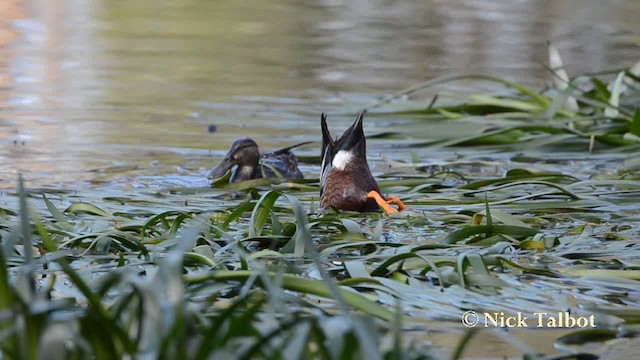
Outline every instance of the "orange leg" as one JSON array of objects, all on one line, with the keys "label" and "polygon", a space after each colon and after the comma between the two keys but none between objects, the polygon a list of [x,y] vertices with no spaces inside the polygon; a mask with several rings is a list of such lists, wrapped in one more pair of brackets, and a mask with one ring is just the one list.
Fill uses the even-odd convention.
[{"label": "orange leg", "polygon": [[388,196],[387,199],[387,203],[391,204],[392,203],[397,205],[398,207],[398,211],[402,211],[406,209],[407,209],[407,207],[400,199],[395,196]]},{"label": "orange leg", "polygon": [[[370,191],[367,195],[367,199],[368,198],[374,199],[379,206],[388,214],[393,214],[399,211],[388,204],[392,202],[398,204],[400,211],[407,207],[396,197],[391,197],[389,201],[385,200],[378,192],[374,191]],[[399,204],[392,199],[393,198],[399,202]]]}]

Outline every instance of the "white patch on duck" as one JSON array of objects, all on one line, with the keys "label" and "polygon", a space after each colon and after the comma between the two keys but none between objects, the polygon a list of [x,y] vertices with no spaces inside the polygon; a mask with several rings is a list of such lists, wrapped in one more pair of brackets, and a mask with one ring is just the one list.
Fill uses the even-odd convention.
[{"label": "white patch on duck", "polygon": [[352,151],[342,150],[341,150],[337,152],[337,153],[334,157],[332,163],[332,167],[338,170],[345,170],[348,164],[352,162],[355,157],[355,156]]},{"label": "white patch on duck", "polygon": [[237,175],[242,179],[247,180],[252,179],[254,168],[249,166],[241,166],[237,168]]}]

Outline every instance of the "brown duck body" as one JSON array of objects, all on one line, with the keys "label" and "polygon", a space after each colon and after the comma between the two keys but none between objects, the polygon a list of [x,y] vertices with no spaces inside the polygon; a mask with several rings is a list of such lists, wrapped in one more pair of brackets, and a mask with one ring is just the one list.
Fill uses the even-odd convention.
[{"label": "brown duck body", "polygon": [[301,179],[303,176],[298,167],[297,159],[290,149],[309,143],[301,143],[270,153],[260,154],[257,143],[249,138],[241,138],[234,141],[230,150],[220,162],[212,169],[208,175],[210,180],[223,176],[228,171],[233,168],[230,183],[266,177],[269,178],[280,177],[290,179]]},{"label": "brown duck body", "polygon": [[374,199],[368,198],[367,194],[371,191],[380,191],[378,185],[370,174],[366,174],[361,170],[347,171],[335,171],[327,180],[325,184],[325,190],[321,195],[321,205],[324,207],[332,207],[338,209],[350,211],[380,211],[379,207]]},{"label": "brown duck body", "polygon": [[379,187],[370,171],[366,157],[366,142],[362,126],[363,114],[361,113],[356,120],[344,133],[339,139],[333,140],[328,130],[326,122],[326,116],[322,113],[321,120],[321,125],[323,137],[321,185],[320,198],[321,206],[350,211],[379,211],[380,209],[376,201],[368,196],[369,192],[373,191],[380,193]]}]

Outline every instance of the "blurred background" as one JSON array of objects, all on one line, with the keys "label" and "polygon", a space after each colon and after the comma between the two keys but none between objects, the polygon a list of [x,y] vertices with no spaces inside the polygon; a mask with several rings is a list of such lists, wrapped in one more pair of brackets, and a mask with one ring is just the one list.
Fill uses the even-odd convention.
[{"label": "blurred background", "polygon": [[[202,173],[218,161],[236,137],[251,136],[265,151],[303,141],[319,141],[319,112],[329,112],[331,129],[337,134],[353,119],[351,114],[371,104],[382,96],[432,78],[457,74],[476,73],[495,75],[540,89],[552,79],[545,66],[548,40],[558,46],[570,75],[627,67],[640,60],[640,0],[518,0],[343,1],[329,0],[313,2],[288,1],[122,0],[2,0],[0,6],[0,187],[14,186],[18,171],[24,173],[30,186],[101,186],[129,184],[147,186],[165,182],[191,186],[207,185]],[[383,132],[393,121],[378,116],[366,121],[366,133]],[[400,159],[407,156],[390,144],[372,144],[371,157],[381,151]],[[453,92],[484,91],[481,84],[456,83],[445,90]],[[319,155],[319,143],[296,150],[299,154]],[[302,170],[317,174],[318,168],[308,164]],[[423,126],[408,122],[405,126]]]}]

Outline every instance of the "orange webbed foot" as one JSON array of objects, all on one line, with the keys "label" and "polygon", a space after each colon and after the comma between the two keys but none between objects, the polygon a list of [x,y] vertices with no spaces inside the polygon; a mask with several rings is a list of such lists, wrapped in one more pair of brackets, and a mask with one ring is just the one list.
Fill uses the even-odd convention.
[{"label": "orange webbed foot", "polygon": [[387,199],[387,203],[392,204],[392,203],[397,205],[398,207],[398,211],[402,211],[406,209],[407,209],[407,207],[398,197],[394,196],[388,196]]},{"label": "orange webbed foot", "polygon": [[[403,204],[397,197],[393,196],[388,197],[388,200],[386,200],[376,191],[371,191],[367,194],[367,198],[374,199],[379,206],[388,214],[392,214],[402,210],[406,209],[406,205]],[[399,209],[396,209],[390,206],[391,203],[397,204]]]}]

